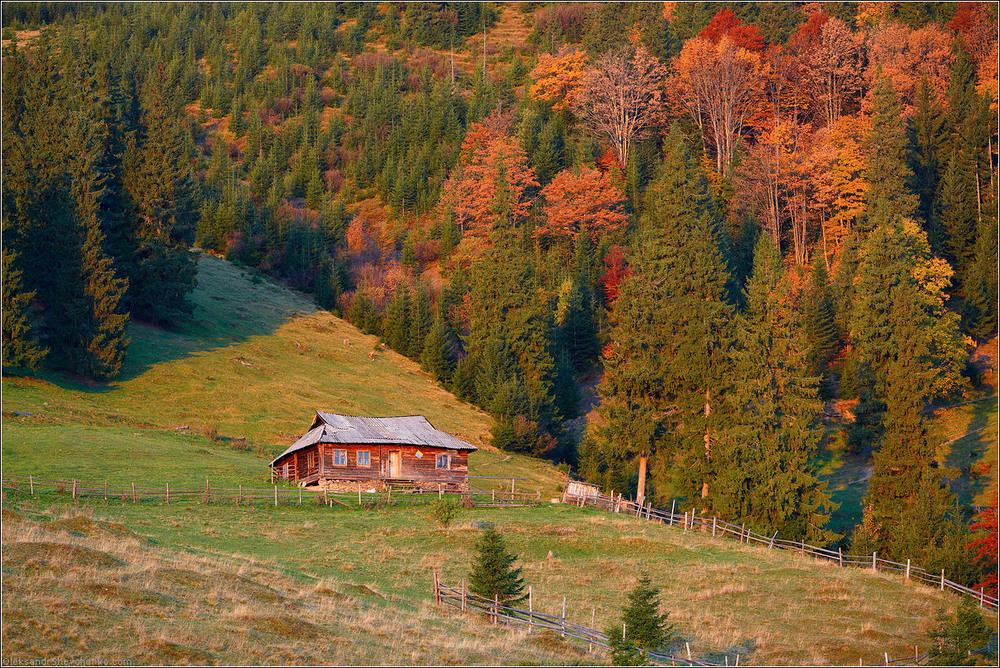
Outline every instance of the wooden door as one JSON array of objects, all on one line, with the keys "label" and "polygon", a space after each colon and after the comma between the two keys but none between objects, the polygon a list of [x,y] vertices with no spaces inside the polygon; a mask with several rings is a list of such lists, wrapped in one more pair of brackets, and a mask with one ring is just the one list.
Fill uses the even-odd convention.
[{"label": "wooden door", "polygon": [[401,452],[397,451],[389,453],[389,478],[394,479],[402,478],[401,469]]}]

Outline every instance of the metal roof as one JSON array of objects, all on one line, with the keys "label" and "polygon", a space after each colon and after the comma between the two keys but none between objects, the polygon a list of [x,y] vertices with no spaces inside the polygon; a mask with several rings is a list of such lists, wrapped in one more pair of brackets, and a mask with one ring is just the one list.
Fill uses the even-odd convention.
[{"label": "metal roof", "polygon": [[455,450],[478,450],[475,446],[433,427],[425,417],[419,415],[399,417],[372,417],[348,416],[317,411],[312,428],[279,456],[272,461],[271,466],[287,455],[317,443],[372,445],[381,444],[417,445]]}]

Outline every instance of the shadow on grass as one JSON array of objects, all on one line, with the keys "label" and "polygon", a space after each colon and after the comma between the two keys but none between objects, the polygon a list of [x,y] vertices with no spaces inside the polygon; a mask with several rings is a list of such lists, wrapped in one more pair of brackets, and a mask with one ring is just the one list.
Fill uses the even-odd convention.
[{"label": "shadow on grass", "polygon": [[76,375],[47,370],[41,371],[31,376],[68,390],[90,393],[104,393],[113,391],[118,383],[135,379],[157,364],[180,359],[204,351],[225,347],[248,340],[252,337],[271,334],[295,316],[312,314],[319,311],[308,297],[269,280],[261,279],[248,270],[203,253],[198,260],[198,284],[189,297],[194,309],[190,319],[174,328],[168,329],[134,321],[130,322],[128,334],[131,340],[122,370],[118,377],[107,383],[98,383]]},{"label": "shadow on grass", "polygon": [[[741,643],[719,651],[705,653],[701,656],[701,660],[710,663],[721,665],[736,666],[738,661],[739,665],[745,665],[748,658],[755,652],[757,648],[755,639],[744,639]],[[681,651],[686,651],[686,648],[681,647]]]}]

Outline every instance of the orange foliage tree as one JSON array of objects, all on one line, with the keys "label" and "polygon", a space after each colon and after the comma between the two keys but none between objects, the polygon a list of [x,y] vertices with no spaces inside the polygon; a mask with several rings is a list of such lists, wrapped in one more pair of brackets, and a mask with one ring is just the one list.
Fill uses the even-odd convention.
[{"label": "orange foliage tree", "polygon": [[614,184],[609,176],[596,169],[582,165],[577,171],[565,170],[557,174],[542,191],[544,201],[545,221],[534,230],[534,238],[547,237],[555,239],[575,239],[582,227],[597,235],[619,229],[626,223],[627,217],[624,211],[625,197],[621,189]]},{"label": "orange foliage tree", "polygon": [[607,52],[585,76],[573,110],[595,131],[608,137],[617,152],[620,165],[626,165],[631,142],[642,132],[661,123],[665,106],[665,97],[663,87],[665,72],[657,58],[648,53],[644,46],[628,45],[619,49]]},{"label": "orange foliage tree", "polygon": [[951,47],[952,37],[944,29],[932,24],[916,30],[894,23],[882,24],[868,31],[867,42],[869,64],[865,71],[865,77],[870,87],[879,71],[891,81],[904,106],[904,115],[911,116],[917,88],[921,78],[926,75],[940,103],[944,99],[949,80],[950,68],[954,60]]},{"label": "orange foliage tree", "polygon": [[823,23],[820,29],[821,40],[809,49],[804,57],[807,78],[811,84],[811,90],[815,106],[821,111],[828,127],[836,122],[843,112],[845,103],[849,98],[860,93],[863,86],[861,67],[863,52],[863,43],[861,38],[852,33],[844,23],[837,19],[830,19]]},{"label": "orange foliage tree", "polygon": [[481,123],[472,123],[463,143],[458,166],[445,183],[439,205],[442,214],[453,216],[463,231],[477,237],[486,237],[496,223],[516,224],[524,220],[532,205],[532,194],[539,185],[525,153],[519,142],[510,135],[510,116],[497,109]]},{"label": "orange foliage tree", "polygon": [[570,51],[564,47],[556,57],[544,53],[540,55],[538,63],[529,76],[536,81],[529,89],[529,94],[536,99],[552,103],[553,108],[559,110],[569,109],[574,105],[586,67],[587,57],[583,51]]},{"label": "orange foliage tree", "polygon": [[723,174],[727,172],[733,154],[747,121],[758,106],[763,84],[761,59],[759,54],[740,47],[726,35],[716,43],[700,38],[694,38],[686,42],[674,64],[675,75],[671,86],[676,104],[688,112],[705,134],[710,134],[716,148],[716,170]]}]

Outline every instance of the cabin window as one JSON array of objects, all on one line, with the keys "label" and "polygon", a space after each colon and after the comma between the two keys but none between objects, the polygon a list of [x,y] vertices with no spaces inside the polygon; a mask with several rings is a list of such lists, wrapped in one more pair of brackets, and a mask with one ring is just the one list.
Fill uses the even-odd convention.
[{"label": "cabin window", "polygon": [[366,468],[371,466],[370,453],[369,451],[357,451],[357,466],[360,467],[366,467]]},{"label": "cabin window", "polygon": [[282,477],[287,480],[289,477],[289,466],[288,462],[285,462],[283,466],[283,475]]},{"label": "cabin window", "polygon": [[436,469],[449,469],[450,460],[450,456],[446,454],[440,454],[436,456]]},{"label": "cabin window", "polygon": [[311,451],[307,454],[307,468],[310,469],[314,467],[315,461],[315,453]]},{"label": "cabin window", "polygon": [[334,459],[333,464],[336,466],[347,466],[347,450],[334,450]]}]

